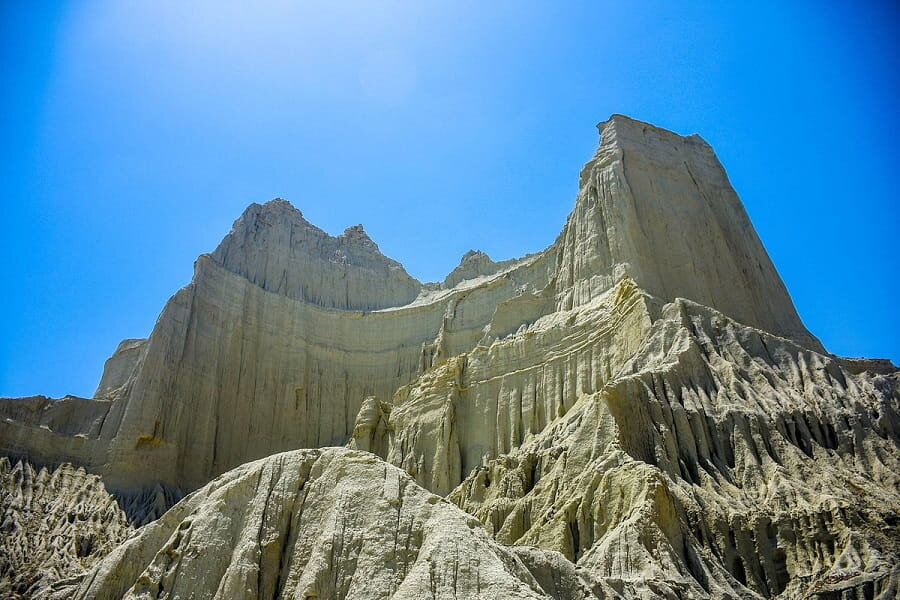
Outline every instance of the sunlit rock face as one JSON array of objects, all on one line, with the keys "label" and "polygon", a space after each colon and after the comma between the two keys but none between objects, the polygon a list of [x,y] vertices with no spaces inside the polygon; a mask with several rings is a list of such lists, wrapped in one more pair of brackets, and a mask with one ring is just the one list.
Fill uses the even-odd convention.
[{"label": "sunlit rock face", "polygon": [[561,591],[574,598],[590,598],[589,577],[582,577],[559,553],[506,547],[490,538],[478,522],[456,506],[416,485],[407,474],[367,453],[338,448],[280,453],[227,472],[185,499],[110,554],[88,576],[57,587],[54,599],[193,597],[242,598],[436,598],[539,599]]},{"label": "sunlit rock face", "polygon": [[[73,463],[88,470],[128,520],[122,535],[147,522],[126,544],[85,561],[62,552],[53,571],[25,560],[30,579],[61,597],[380,598],[894,598],[900,591],[900,374],[888,361],[843,359],[829,354],[804,326],[717,158],[705,141],[616,115],[600,124],[600,148],[582,170],[576,204],[556,242],[541,252],[500,262],[471,250],[442,283],[419,284],[356,225],[335,238],[315,227],[283,199],[250,206],[214,252],[197,258],[193,280],[167,302],[148,340],[125,340],[107,362],[95,399],[0,399],[0,451],[24,461],[17,469]],[[42,545],[48,533],[23,516],[23,502],[8,502],[16,549]],[[7,477],[8,499],[28,495],[21,482]],[[81,531],[54,533],[65,546]],[[176,499],[198,490],[157,519]],[[347,445],[351,450],[301,450]]]},{"label": "sunlit rock face", "polygon": [[210,257],[227,271],[239,275],[264,290],[321,307],[348,310],[372,310],[403,305],[415,299],[422,285],[407,274],[402,265],[384,256],[375,243],[366,233],[361,225],[350,227],[338,237],[332,237],[303,218],[302,213],[285,200],[277,199],[263,205],[253,204],[247,209]]},{"label": "sunlit rock face", "polygon": [[597,152],[581,171],[577,203],[557,244],[559,252],[557,275],[558,308],[570,308],[588,302],[627,274],[652,295],[668,300],[683,297],[715,308],[748,325],[788,337],[821,351],[822,347],[802,325],[785,288],[711,147],[697,135],[685,137],[617,114],[599,125],[601,140]]}]

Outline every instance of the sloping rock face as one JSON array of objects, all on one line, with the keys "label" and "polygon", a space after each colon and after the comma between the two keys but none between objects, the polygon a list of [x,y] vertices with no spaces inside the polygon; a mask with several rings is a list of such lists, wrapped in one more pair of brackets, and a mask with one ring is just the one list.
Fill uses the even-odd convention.
[{"label": "sloping rock face", "polygon": [[113,354],[106,362],[104,366],[103,374],[94,395],[95,398],[101,398],[118,390],[128,381],[143,358],[147,345],[147,339],[126,339],[121,342]]},{"label": "sloping rock face", "polygon": [[847,361],[822,355],[785,340],[735,322],[716,311],[683,299],[666,305],[637,350],[605,385],[580,396],[566,414],[512,452],[496,457],[474,471],[449,496],[463,508],[479,518],[499,541],[557,550],[599,577],[628,581],[655,597],[748,597],[817,598],[893,598],[900,589],[900,480],[898,467],[900,380],[894,367],[877,362]]},{"label": "sloping rock face", "polygon": [[599,125],[601,140],[598,151],[580,172],[580,189],[576,205],[556,245],[558,249],[557,287],[560,308],[569,308],[588,302],[625,276],[630,276],[645,290],[663,299],[687,298],[718,309],[743,323],[800,341],[803,345],[822,351],[821,344],[803,327],[783,284],[753,228],[747,214],[710,146],[696,134],[686,137],[617,115]]},{"label": "sloping rock face", "polygon": [[95,400],[70,396],[54,399],[42,395],[22,398],[0,398],[0,454],[15,458],[25,458],[37,464],[54,465],[69,462],[81,465],[93,465],[93,457],[104,451],[97,438],[113,404],[105,400]]},{"label": "sloping rock face", "polygon": [[407,474],[367,453],[334,448],[280,454],[233,469],[184,499],[160,519],[144,528],[78,581],[60,585],[53,596],[60,599],[153,598],[424,598],[534,599],[555,597],[594,598],[588,582],[555,553],[534,551],[507,548],[490,539],[476,520],[440,497],[417,486]]},{"label": "sloping rock face", "polygon": [[384,256],[360,224],[350,227],[341,236],[333,237],[306,221],[300,212],[286,201],[277,198],[265,205],[253,204],[247,209],[210,258],[227,270],[243,277],[263,289],[292,298],[306,301],[321,307],[354,310],[371,310],[407,304],[416,298],[422,285],[407,274],[400,264]]},{"label": "sloping rock face", "polygon": [[[135,526],[154,520],[185,491],[201,489],[139,532],[84,578],[60,583],[56,592],[84,597],[347,597],[754,598],[883,599],[900,595],[900,374],[888,361],[843,359],[829,354],[803,325],[720,164],[708,144],[617,115],[600,124],[600,148],[583,169],[574,209],[555,243],[540,253],[497,263],[481,252],[469,252],[442,283],[420,284],[380,250],[358,225],[332,238],[282,199],[249,207],[214,253],[199,257],[192,282],[168,300],[148,340],[125,340],[107,363],[95,399],[0,399],[0,453],[50,466],[70,462],[96,473]],[[274,453],[347,444],[348,449]]]}]

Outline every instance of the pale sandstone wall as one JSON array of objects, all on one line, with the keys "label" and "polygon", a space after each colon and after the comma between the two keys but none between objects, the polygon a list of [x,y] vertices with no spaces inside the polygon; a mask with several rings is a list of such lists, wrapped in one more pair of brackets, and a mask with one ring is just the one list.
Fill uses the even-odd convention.
[{"label": "pale sandstone wall", "polygon": [[351,431],[363,398],[373,396],[386,400],[440,357],[453,356],[474,346],[483,335],[498,303],[515,295],[519,286],[542,277],[541,266],[526,262],[512,272],[456,289],[441,292],[436,299],[378,311],[333,310],[266,290],[217,263],[214,255],[198,258],[193,282],[170,299],[151,335],[141,367],[126,384],[100,435],[110,442],[103,472],[112,486],[125,488],[159,481],[192,489],[233,466],[286,449],[342,444]]},{"label": "pale sandstone wall", "polygon": [[126,339],[120,343],[113,354],[105,363],[100,382],[94,394],[94,398],[101,398],[111,394],[124,385],[139,366],[145,354],[147,343],[147,339]]}]

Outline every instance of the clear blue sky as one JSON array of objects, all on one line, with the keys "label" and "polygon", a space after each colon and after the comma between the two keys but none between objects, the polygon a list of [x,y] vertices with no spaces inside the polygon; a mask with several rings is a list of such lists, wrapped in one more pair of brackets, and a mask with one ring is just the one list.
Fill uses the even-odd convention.
[{"label": "clear blue sky", "polygon": [[542,249],[554,240],[574,202],[578,171],[597,145],[596,123],[617,111],[685,134],[698,132],[715,147],[808,327],[836,354],[900,359],[898,159],[900,155],[900,21],[894,2],[380,2],[376,3],[91,1],[43,2],[0,2],[0,118],[2,122],[2,320],[0,324],[0,395],[91,395],[106,359],[121,338],[147,336],[167,298],[190,280],[194,257],[212,250],[247,204],[281,196],[290,200],[314,223],[333,234],[361,222],[384,251],[420,280],[441,280],[469,248],[481,248],[498,260]]}]

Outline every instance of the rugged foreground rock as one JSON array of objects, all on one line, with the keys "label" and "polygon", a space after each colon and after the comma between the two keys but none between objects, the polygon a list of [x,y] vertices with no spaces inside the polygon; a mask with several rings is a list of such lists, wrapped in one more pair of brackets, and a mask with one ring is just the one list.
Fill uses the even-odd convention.
[{"label": "rugged foreground rock", "polygon": [[[499,263],[474,250],[439,284],[420,284],[380,251],[359,225],[332,238],[282,199],[249,207],[214,253],[198,258],[193,281],[169,300],[148,340],[124,340],[107,363],[95,397],[0,399],[0,452],[25,462],[3,463],[4,585],[19,595],[95,598],[794,598],[885,600],[900,593],[900,372],[888,362],[831,356],[805,328],[714,153],[698,135],[685,137],[616,115],[600,125],[600,148],[582,170],[576,205],[557,241],[542,252]],[[53,489],[49,519],[36,519],[32,500]],[[86,517],[76,528],[65,526],[73,505]],[[61,467],[36,473],[33,464]],[[197,490],[164,513],[186,491]]]},{"label": "rugged foreground rock", "polygon": [[81,573],[127,539],[133,527],[115,500],[105,489],[100,478],[66,464],[53,470],[33,468],[29,463],[19,462],[13,465],[6,457],[0,459],[0,598],[27,598],[44,596],[50,584],[58,580]]},{"label": "rugged foreground rock", "polygon": [[57,585],[56,598],[147,598],[203,596],[221,598],[445,598],[462,597],[499,598],[593,597],[588,582],[559,554],[531,549],[506,547],[492,540],[476,520],[446,500],[417,486],[407,474],[367,453],[335,448],[282,453],[228,471],[182,501],[117,549],[80,581]]}]

